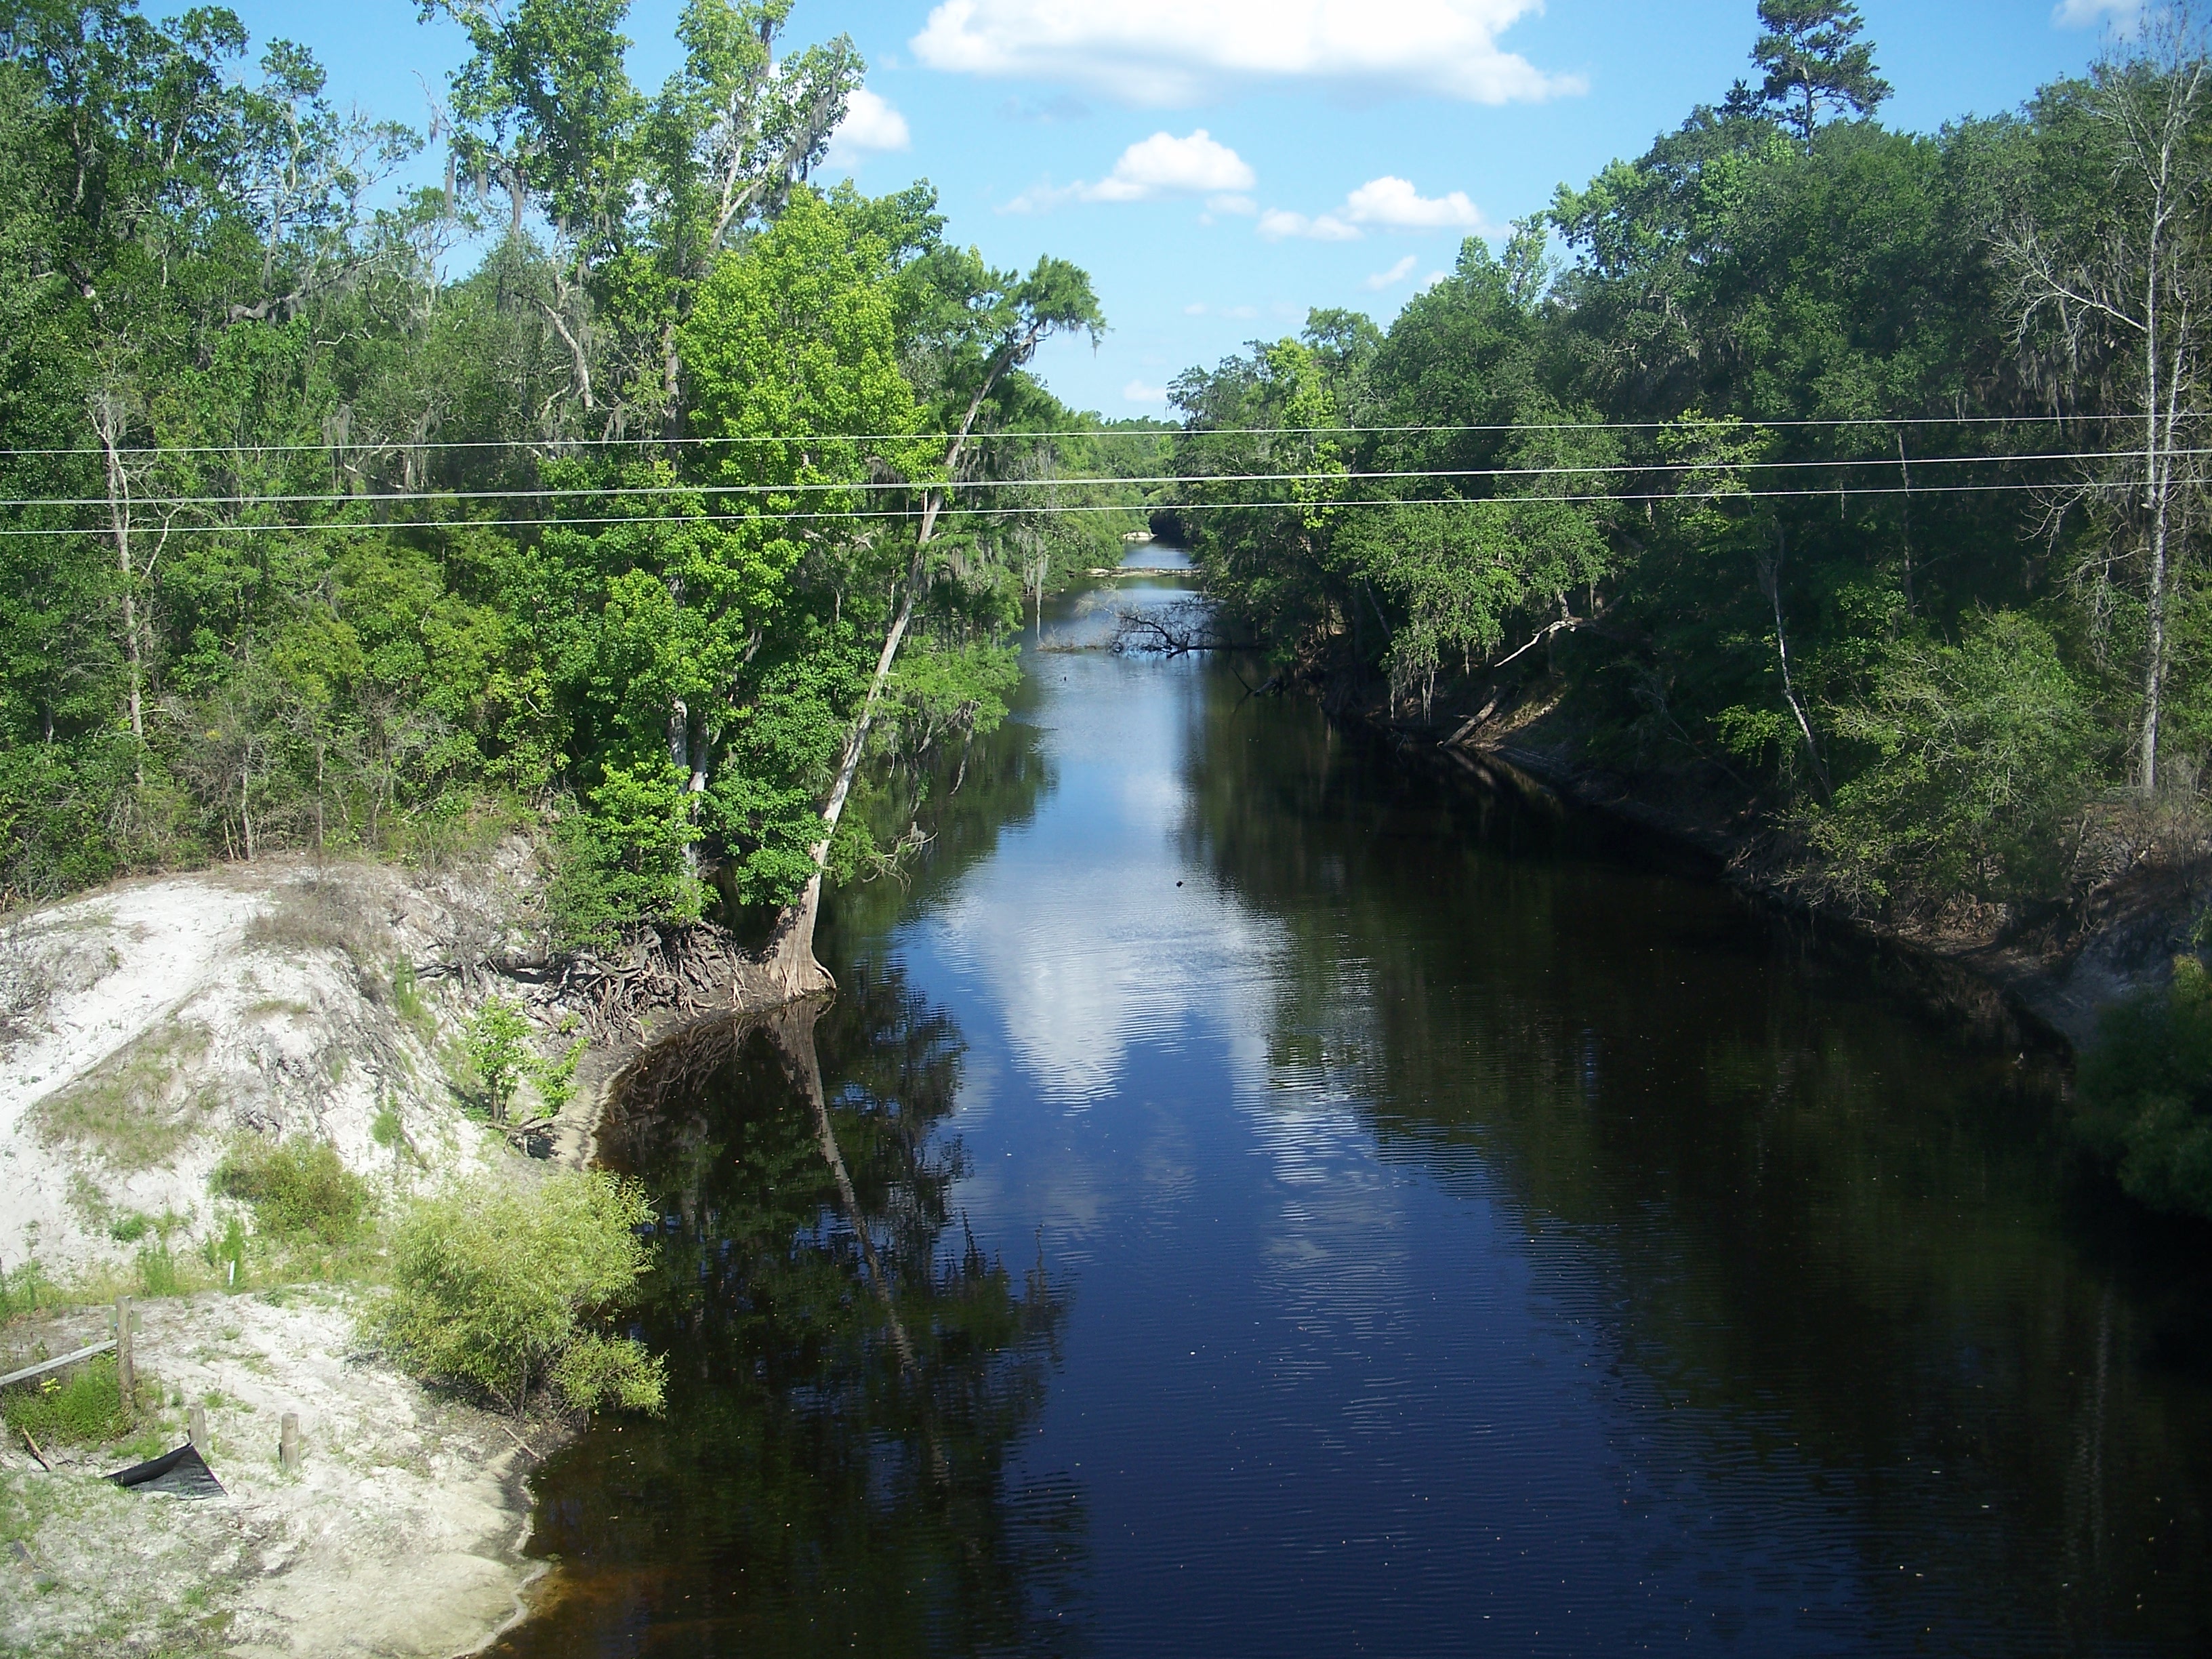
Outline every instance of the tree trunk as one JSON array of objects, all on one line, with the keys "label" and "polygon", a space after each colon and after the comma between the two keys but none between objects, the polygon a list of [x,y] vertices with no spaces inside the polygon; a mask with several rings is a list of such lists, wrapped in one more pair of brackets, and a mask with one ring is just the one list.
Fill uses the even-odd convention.
[{"label": "tree trunk", "polygon": [[130,486],[118,447],[122,428],[122,413],[114,400],[103,392],[94,400],[93,414],[105,458],[111,532],[118,562],[125,650],[128,668],[126,714],[138,750],[137,780],[143,787],[144,729],[143,710],[143,655],[135,597],[137,573],[133,555]]},{"label": "tree trunk", "polygon": [[[811,848],[812,872],[799,900],[782,909],[756,965],[769,995],[793,998],[836,985],[833,978],[814,956],[813,940],[827,857],[865,750],[872,720],[908,627],[927,566],[927,553],[974,425],[996,380],[1010,368],[1025,360],[1042,337],[1042,327],[1034,327],[1000,352],[972,398],[944,459],[946,483],[927,492],[905,586],[860,710],[848,734],[833,784],[822,809],[822,833]],[[738,990],[742,997],[748,988],[741,981]]]},{"label": "tree trunk", "polygon": [[924,571],[925,552],[933,532],[941,501],[933,492],[927,500],[915,553],[893,623],[888,633],[860,712],[848,735],[832,786],[822,811],[822,833],[811,849],[812,872],[799,901],[781,913],[762,958],[774,985],[793,998],[835,986],[834,979],[814,957],[813,940],[827,858],[865,750],[876,709],[908,629]]}]

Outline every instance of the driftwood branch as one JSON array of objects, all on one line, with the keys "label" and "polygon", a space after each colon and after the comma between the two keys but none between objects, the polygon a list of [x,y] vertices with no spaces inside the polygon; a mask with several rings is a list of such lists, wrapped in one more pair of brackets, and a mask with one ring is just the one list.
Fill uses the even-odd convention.
[{"label": "driftwood branch", "polygon": [[1160,608],[1142,610],[1124,609],[1118,613],[1110,647],[1116,654],[1154,654],[1172,657],[1195,652],[1255,649],[1254,645],[1230,638],[1222,629],[1216,610],[1202,600],[1183,600]]}]

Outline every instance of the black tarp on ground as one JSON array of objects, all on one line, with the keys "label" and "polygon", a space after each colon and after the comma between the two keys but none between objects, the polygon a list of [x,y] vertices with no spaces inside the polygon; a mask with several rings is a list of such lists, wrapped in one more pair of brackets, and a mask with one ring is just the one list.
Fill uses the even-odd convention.
[{"label": "black tarp on ground", "polygon": [[170,1453],[106,1476],[107,1480],[130,1490],[190,1498],[215,1498],[227,1494],[196,1448],[188,1442]]}]

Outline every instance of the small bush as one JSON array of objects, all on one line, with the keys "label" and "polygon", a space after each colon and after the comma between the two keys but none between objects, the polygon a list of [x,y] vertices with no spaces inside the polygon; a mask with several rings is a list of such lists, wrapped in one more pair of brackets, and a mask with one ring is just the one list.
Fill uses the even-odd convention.
[{"label": "small bush", "polygon": [[2172,981],[2164,991],[2138,995],[2107,1011],[2094,1042],[2082,1057],[2079,1075],[2079,1128],[2087,1145],[2115,1165],[2124,1189],[2153,1208],[2212,1218],[2212,977],[2193,957],[2176,962]]},{"label": "small bush", "polygon": [[42,1306],[55,1306],[60,1292],[34,1255],[10,1268],[0,1267],[0,1319],[11,1318],[20,1313],[35,1312]]},{"label": "small bush", "polygon": [[610,763],[599,784],[560,818],[554,838],[554,878],[548,890],[548,907],[556,944],[567,948],[605,949],[615,944],[624,928],[646,919],[685,925],[701,918],[707,894],[684,854],[699,837],[683,772],[665,762],[647,762],[633,769]]},{"label": "small bush", "polygon": [[[479,1104],[494,1122],[506,1122],[517,1091],[525,1080],[533,1083],[545,1116],[556,1115],[574,1097],[575,1072],[587,1042],[576,1039],[556,1060],[540,1056],[534,1045],[534,1028],[519,1003],[496,997],[486,1000],[468,1026],[463,1046],[477,1084]],[[574,1031],[575,1024],[573,1015],[561,1027],[563,1036]]]},{"label": "small bush", "polygon": [[394,1009],[425,1043],[434,1042],[436,1035],[435,1016],[421,990],[416,969],[411,961],[403,957],[396,963],[392,978],[392,995]]},{"label": "small bush", "polygon": [[469,1024],[464,1046],[477,1080],[480,1102],[494,1122],[504,1122],[514,1097],[536,1054],[530,1042],[532,1026],[518,1004],[495,996],[486,1000]]},{"label": "small bush", "polygon": [[638,1188],[605,1175],[567,1171],[526,1189],[483,1182],[453,1188],[416,1204],[399,1227],[392,1257],[392,1289],[368,1317],[368,1328],[416,1376],[478,1389],[508,1409],[520,1412],[534,1388],[551,1388],[570,1408],[586,1411],[611,1406],[657,1413],[663,1398],[665,1365],[633,1340],[608,1334],[607,1322],[631,1297],[647,1260],[635,1230],[651,1212]]},{"label": "small bush", "polygon": [[324,1142],[294,1140],[271,1146],[252,1142],[234,1149],[216,1169],[212,1182],[219,1194],[249,1204],[260,1231],[270,1235],[307,1235],[329,1245],[346,1243],[358,1234],[370,1203],[368,1185],[346,1168],[333,1147]]},{"label": "small bush", "polygon": [[110,1353],[98,1356],[62,1376],[50,1376],[33,1384],[15,1386],[0,1395],[0,1411],[12,1431],[27,1431],[43,1445],[79,1444],[97,1445],[110,1443],[131,1431],[132,1418],[122,1398],[116,1357]]},{"label": "small bush", "polygon": [[221,1283],[227,1287],[235,1285],[239,1273],[243,1270],[246,1248],[246,1234],[238,1218],[234,1214],[227,1218],[223,1231],[220,1235],[210,1234],[202,1243],[201,1254],[208,1267],[219,1273]]}]

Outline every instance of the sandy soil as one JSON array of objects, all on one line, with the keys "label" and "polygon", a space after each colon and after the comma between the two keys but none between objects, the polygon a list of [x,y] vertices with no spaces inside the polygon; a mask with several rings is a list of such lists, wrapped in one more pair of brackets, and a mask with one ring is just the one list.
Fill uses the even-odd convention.
[{"label": "sandy soil", "polygon": [[[116,885],[12,919],[0,931],[0,1267],[35,1255],[52,1276],[129,1266],[154,1223],[178,1251],[221,1229],[228,1216],[210,1194],[209,1176],[237,1137],[307,1134],[335,1146],[348,1164],[389,1189],[503,1156],[497,1139],[468,1118],[453,1079],[459,1022],[491,990],[531,1000],[534,987],[498,981],[483,964],[527,951],[513,936],[531,873],[525,848],[463,870],[430,876],[384,866],[275,861]],[[382,1112],[395,1112],[407,1145],[379,1144],[374,1126]],[[591,1102],[579,1101],[561,1149],[578,1152]]]},{"label": "sandy soil", "polygon": [[[137,1255],[157,1241],[203,1275],[198,1247],[246,1212],[210,1190],[210,1175],[242,1138],[327,1142],[389,1202],[465,1170],[541,1170],[465,1109],[458,1040],[484,996],[514,997],[535,1014],[548,1054],[563,1044],[530,904],[542,872],[520,840],[443,872],[282,860],[118,884],[0,921],[0,1269],[16,1271],[33,1255],[51,1280],[137,1279]],[[529,1455],[506,1421],[433,1395],[357,1347],[347,1293],[318,1289],[141,1300],[141,1399],[168,1449],[181,1442],[188,1405],[208,1406],[214,1468],[230,1496],[204,1504],[131,1495],[99,1478],[144,1454],[118,1445],[38,1468],[20,1443],[0,1449],[0,1654],[106,1656],[222,1650],[256,1659],[338,1655],[445,1656],[475,1650],[514,1617],[531,1569],[517,1553],[527,1527]],[[600,1084],[619,1056],[587,1054],[577,1098],[533,1151],[562,1163],[588,1161]],[[0,1328],[0,1356],[58,1353],[109,1334],[96,1309]],[[308,1455],[297,1475],[277,1468],[278,1423],[287,1410],[301,1416]],[[542,1453],[561,1431],[542,1425],[520,1432]]]},{"label": "sandy soil", "polygon": [[[536,1568],[520,1557],[529,1509],[522,1481],[532,1462],[505,1421],[428,1395],[356,1348],[348,1301],[334,1292],[215,1295],[143,1304],[138,1341],[143,1401],[179,1443],[186,1404],[208,1404],[210,1465],[229,1495],[206,1502],[131,1495],[100,1479],[129,1457],[53,1453],[54,1472],[40,1471],[18,1444],[0,1475],[0,1529],[27,1545],[33,1565],[0,1559],[0,1650],[27,1656],[131,1656],[206,1650],[254,1659],[320,1659],[321,1656],[447,1656],[475,1650],[514,1620]],[[39,1340],[57,1352],[105,1333],[102,1315],[89,1310],[7,1334],[18,1355]],[[282,1471],[276,1456],[281,1415],[299,1413],[306,1453],[298,1474]],[[524,1429],[535,1450],[550,1449],[547,1428]]]}]

